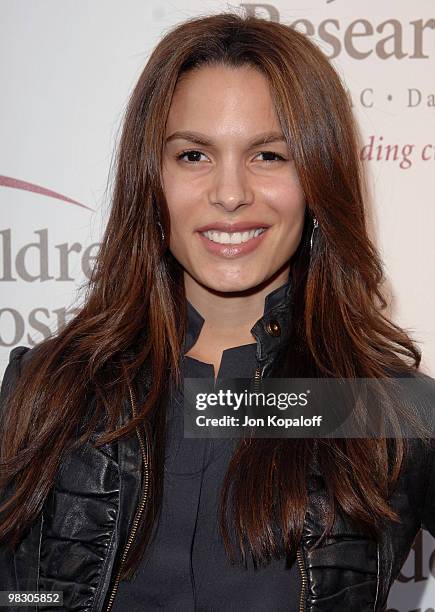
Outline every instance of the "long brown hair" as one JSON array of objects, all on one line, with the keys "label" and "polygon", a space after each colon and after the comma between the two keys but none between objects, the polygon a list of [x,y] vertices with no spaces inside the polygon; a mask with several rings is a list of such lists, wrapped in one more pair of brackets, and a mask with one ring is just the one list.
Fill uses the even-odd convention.
[{"label": "long brown hair", "polygon": [[[180,266],[160,238],[158,220],[169,236],[169,215],[162,187],[161,171],[165,126],[178,77],[205,64],[252,65],[267,76],[279,120],[293,158],[309,211],[300,245],[292,259],[291,273],[294,290],[293,337],[277,362],[282,376],[383,377],[389,372],[414,373],[420,362],[420,353],[408,335],[381,312],[387,306],[380,289],[383,280],[382,263],[367,233],[363,194],[363,175],[358,153],[359,139],[347,95],[340,79],[322,52],[308,38],[285,25],[250,16],[225,13],[188,20],[167,32],[152,53],[132,93],[126,112],[116,159],[116,174],[111,212],[82,309],[61,331],[39,344],[11,394],[3,424],[1,486],[14,479],[15,493],[2,507],[0,538],[16,543],[41,510],[67,448],[89,439],[99,423],[104,422],[104,434],[95,443],[96,447],[134,434],[136,426],[152,426],[150,502],[141,529],[124,567],[123,577],[131,576],[147,542],[161,499],[165,430],[164,399],[170,379],[180,385],[179,359],[186,317],[186,300]],[[227,550],[231,549],[224,509],[231,498],[236,532],[243,556],[246,540],[255,559],[264,560],[277,549],[272,525],[278,517],[288,550],[299,542],[307,506],[306,483],[315,448],[331,500],[326,529],[331,527],[336,503],[369,534],[377,535],[383,519],[399,520],[386,500],[403,463],[405,444],[398,439],[389,465],[386,439],[293,439],[256,439],[240,441],[229,467],[223,491],[220,522]],[[146,363],[152,373],[149,393],[139,407],[137,416],[119,429],[123,397]],[[319,221],[311,257],[308,246],[313,213]],[[272,493],[278,487],[278,507]],[[90,415],[90,397],[96,398]]]}]

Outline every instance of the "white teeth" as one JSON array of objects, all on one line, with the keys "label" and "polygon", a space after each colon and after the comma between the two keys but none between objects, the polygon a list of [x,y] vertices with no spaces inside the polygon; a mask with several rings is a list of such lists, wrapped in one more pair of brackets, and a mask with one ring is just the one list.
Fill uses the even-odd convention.
[{"label": "white teeth", "polygon": [[242,232],[226,233],[228,232],[219,232],[214,230],[203,232],[202,231],[202,235],[206,237],[210,240],[222,244],[238,244],[246,242],[264,232],[266,228],[258,228],[258,229]]}]

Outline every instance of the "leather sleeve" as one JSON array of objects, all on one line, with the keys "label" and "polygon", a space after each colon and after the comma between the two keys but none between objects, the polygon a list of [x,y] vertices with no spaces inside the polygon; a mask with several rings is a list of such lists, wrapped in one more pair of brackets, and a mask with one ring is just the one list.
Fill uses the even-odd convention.
[{"label": "leather sleeve", "polygon": [[[35,590],[37,570],[37,550],[39,539],[40,521],[36,521],[20,544],[14,552],[5,542],[0,542],[0,589],[5,590]],[[2,431],[2,424],[7,400],[12,392],[21,372],[21,362],[23,355],[29,351],[28,347],[20,346],[15,348],[10,352],[9,361],[2,380],[0,395],[0,431]],[[11,612],[22,612],[34,610],[34,606],[9,606],[5,609]],[[9,486],[0,491],[0,503],[7,499],[9,492]]]}]

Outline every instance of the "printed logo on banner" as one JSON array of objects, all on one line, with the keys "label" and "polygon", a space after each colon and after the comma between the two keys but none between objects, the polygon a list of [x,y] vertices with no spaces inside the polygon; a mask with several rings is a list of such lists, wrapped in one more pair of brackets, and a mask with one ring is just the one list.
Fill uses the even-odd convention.
[{"label": "printed logo on banner", "polygon": [[[406,59],[429,59],[434,50],[433,39],[435,28],[435,18],[425,19],[419,18],[405,23],[394,17],[378,23],[365,18],[359,18],[346,23],[336,18],[329,18],[316,23],[306,18],[299,18],[288,25],[301,31],[308,36],[312,36],[328,45],[327,56],[333,59],[344,53],[354,59],[362,60],[367,58],[373,54],[383,61],[392,58],[401,60]],[[280,15],[279,10],[275,5],[266,3],[241,3],[240,7],[249,15],[261,16],[280,23]],[[329,0],[329,4],[337,0]]]},{"label": "printed logo on banner", "polygon": [[[14,236],[13,231],[11,227],[0,230],[0,281],[14,283],[21,281],[28,283],[41,282],[76,282],[77,274],[72,272],[72,256],[79,256],[79,275],[89,280],[93,263],[100,243],[85,244],[75,241],[71,244],[66,241],[49,248],[49,227],[33,229],[34,239],[17,245]],[[76,313],[77,309],[64,306],[50,310],[44,306],[32,307],[26,315],[20,307],[7,306],[8,291],[3,291],[4,296],[0,310],[0,347],[11,347],[21,343],[35,345],[31,332],[38,332],[45,339],[51,332],[64,326],[68,320]],[[45,187],[16,178],[0,175],[0,186],[51,198],[61,206],[66,205],[80,209],[84,212],[94,212],[92,208],[71,198]],[[55,266],[58,274],[52,273]],[[87,216],[86,223],[90,220]]]}]

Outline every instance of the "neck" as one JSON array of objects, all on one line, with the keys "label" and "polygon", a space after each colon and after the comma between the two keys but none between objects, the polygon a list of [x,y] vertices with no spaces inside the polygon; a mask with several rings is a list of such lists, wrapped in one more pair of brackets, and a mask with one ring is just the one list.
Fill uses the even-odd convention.
[{"label": "neck", "polygon": [[230,292],[222,292],[213,290],[200,284],[186,273],[184,278],[186,298],[204,319],[204,324],[198,341],[212,342],[213,346],[222,349],[249,343],[256,341],[250,331],[253,326],[264,315],[265,299],[267,295],[287,282],[290,268],[286,267],[266,282],[246,291]]}]

